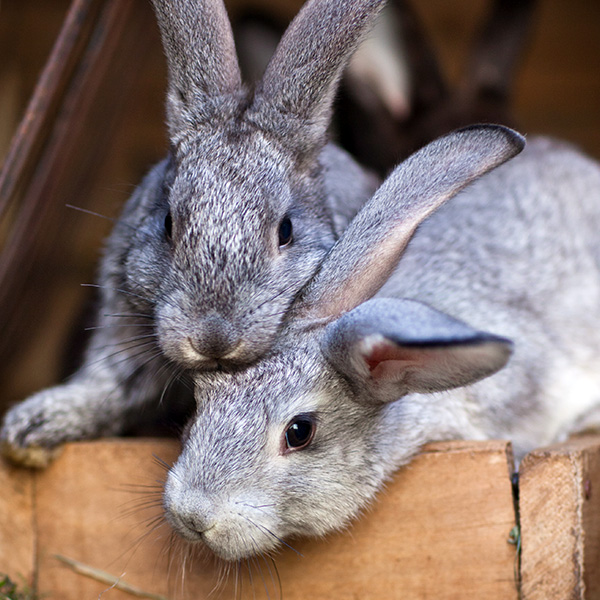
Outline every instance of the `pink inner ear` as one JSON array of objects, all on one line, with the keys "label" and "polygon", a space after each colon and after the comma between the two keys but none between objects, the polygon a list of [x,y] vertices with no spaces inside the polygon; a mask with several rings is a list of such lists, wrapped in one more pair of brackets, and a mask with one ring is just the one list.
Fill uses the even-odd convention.
[{"label": "pink inner ear", "polygon": [[391,371],[397,372],[400,369],[416,364],[415,355],[407,349],[396,346],[395,344],[384,341],[377,341],[364,356],[365,362],[372,376],[376,378],[388,378]]}]

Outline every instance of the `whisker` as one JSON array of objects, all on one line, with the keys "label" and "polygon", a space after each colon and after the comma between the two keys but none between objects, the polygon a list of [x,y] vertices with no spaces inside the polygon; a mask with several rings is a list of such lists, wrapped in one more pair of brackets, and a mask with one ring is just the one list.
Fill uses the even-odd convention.
[{"label": "whisker", "polygon": [[[143,229],[140,227],[132,224],[120,218],[110,217],[101,213],[73,205],[67,203],[65,206],[76,211],[107,220],[113,223],[116,227],[121,225],[130,229],[136,233],[144,236],[148,238],[154,237],[153,232]],[[106,188],[111,191],[123,194],[121,190]]]},{"label": "whisker", "polygon": [[230,563],[222,560],[217,559],[216,563],[218,568],[218,572],[215,583],[213,587],[209,592],[208,597],[214,596],[223,586],[227,579],[229,575]]},{"label": "whisker", "polygon": [[122,293],[129,296],[135,297],[141,299],[145,302],[148,302],[148,299],[143,296],[139,295],[127,290],[110,286],[106,286],[98,284],[83,283],[79,285],[82,287],[86,287],[98,289],[103,289],[115,291]]},{"label": "whisker", "polygon": [[171,471],[172,466],[164,460],[157,455],[156,454],[152,454],[153,460],[154,463],[165,470],[167,472]]},{"label": "whisker", "polygon": [[249,560],[247,558],[245,561],[248,569],[249,579],[249,581],[252,591],[253,598],[255,599],[255,592],[253,579],[252,574],[251,564]]},{"label": "whisker", "polygon": [[178,373],[176,369],[171,375],[166,383],[163,388],[163,390],[159,399],[159,404],[160,406],[163,402],[164,398],[167,393],[169,389],[177,379],[178,377]]},{"label": "whisker", "polygon": [[257,569],[263,584],[264,589],[266,594],[267,600],[270,600],[270,596],[268,588],[262,569],[260,565],[260,561],[258,555],[253,557],[252,558],[252,559]]},{"label": "whisker", "polygon": [[[145,348],[142,352],[136,353],[125,357],[125,360],[132,359],[142,355],[148,352],[149,348],[146,347],[155,345],[155,341],[146,342],[125,348],[120,349],[114,352],[102,357],[88,363],[87,362],[87,366],[93,366],[104,361],[110,360],[116,356],[120,355],[133,349]],[[91,350],[99,350],[103,348],[92,347]],[[118,364],[124,361],[119,361],[113,364]]]},{"label": "whisker", "polygon": [[283,598],[283,587],[280,575],[275,560],[272,556],[268,556],[268,558],[271,562],[273,566],[277,579],[277,585],[279,592],[279,596],[280,600]]},{"label": "whisker", "polygon": [[[120,323],[118,324],[93,326],[84,328],[83,331],[93,331],[103,329],[110,329],[133,328],[154,328],[155,326],[154,324],[144,323]],[[109,315],[103,315],[106,316],[111,316]]]},{"label": "whisker", "polygon": [[254,505],[239,501],[235,503],[237,504],[254,509],[258,509],[258,510],[271,507],[276,506],[276,503],[272,503],[260,505]]},{"label": "whisker", "polygon": [[283,295],[286,291],[287,293],[288,288],[282,288],[282,289],[278,291],[272,296],[268,298],[260,303],[254,308],[253,312],[255,312],[259,309],[264,305],[268,303],[272,302]]},{"label": "whisker", "polygon": [[110,217],[106,215],[87,209],[73,205],[69,204],[65,204],[66,207],[74,210],[80,212],[90,215],[94,216],[116,223],[122,224],[128,226],[137,232],[137,228],[123,221],[119,221],[119,218]]},{"label": "whisker", "polygon": [[[152,350],[152,346],[156,347],[156,344],[153,342],[149,342],[137,346],[136,349],[144,346],[148,346],[141,351],[134,354],[128,357],[127,356],[113,364],[117,365],[124,362],[129,359],[134,359],[138,358],[147,354]],[[162,357],[162,352],[160,349],[156,349],[156,351],[148,357],[145,361],[141,363],[132,376],[132,377],[140,377],[140,372],[151,362]]]},{"label": "whisker", "polygon": [[133,318],[131,317],[141,318],[154,319],[154,315],[137,313],[117,313],[109,314],[111,313],[106,313],[102,316],[112,318]]},{"label": "whisker", "polygon": [[153,484],[120,484],[119,489],[126,491],[127,493],[136,494],[141,494],[139,495],[147,494],[153,491],[159,490],[161,487],[161,482],[157,482]]},{"label": "whisker", "polygon": [[[241,579],[240,581],[241,573],[241,561],[239,558],[236,562],[235,578],[234,585],[234,599],[237,600],[241,597]],[[238,596],[238,589],[240,594]]]},{"label": "whisker", "polygon": [[242,515],[245,519],[260,530],[270,535],[279,542],[290,549],[295,552],[298,556],[303,557],[302,553],[301,553],[280,537],[278,536],[264,525],[255,523],[255,522],[245,515]]},{"label": "whisker", "polygon": [[152,333],[150,334],[142,334],[114,342],[105,344],[101,346],[93,346],[93,349],[99,351],[104,350],[108,348],[115,347],[126,344],[135,344],[128,347],[131,348],[135,348],[141,346],[134,343],[139,341],[146,340],[152,338],[157,339],[157,333]]}]

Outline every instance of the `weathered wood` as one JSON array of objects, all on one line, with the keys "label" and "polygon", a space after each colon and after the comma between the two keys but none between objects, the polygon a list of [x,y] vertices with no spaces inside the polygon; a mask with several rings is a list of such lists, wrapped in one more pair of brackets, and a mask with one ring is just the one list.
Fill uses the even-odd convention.
[{"label": "weathered wood", "polygon": [[523,600],[546,600],[550,598],[589,600],[600,597],[600,506],[597,501],[600,494],[600,437],[580,437],[564,443],[536,450],[523,459],[520,469],[520,515],[522,543],[521,571]]},{"label": "weathered wood", "polygon": [[[31,334],[31,309],[52,283],[52,274],[43,267],[44,260],[57,265],[70,246],[62,243],[65,237],[76,238],[64,204],[85,205],[91,181],[114,141],[114,130],[139,71],[136,61],[152,37],[147,31],[155,26],[150,6],[133,0],[95,0],[87,4],[76,0],[74,4],[75,17],[67,20],[61,36],[53,54],[45,70],[52,75],[41,80],[33,100],[14,139],[11,151],[3,168],[4,194],[11,193],[4,200],[15,208],[5,215],[4,227],[6,234],[0,257],[0,313],[3,323],[3,335],[0,341],[0,362],[4,366]],[[63,48],[63,36],[73,45],[68,54]],[[59,69],[61,59],[72,64],[70,69]],[[86,22],[84,28],[77,18]],[[79,5],[89,8],[85,12]]]},{"label": "weathered wood", "polygon": [[16,583],[24,580],[29,584],[33,583],[34,571],[35,542],[34,527],[34,476],[32,471],[15,468],[0,460],[0,573],[9,574]]},{"label": "weathered wood", "polygon": [[30,173],[52,125],[68,87],[68,83],[80,60],[90,35],[102,0],[73,0],[60,33],[37,84],[24,116],[18,127],[0,172],[0,218],[14,198],[15,191]]},{"label": "weathered wood", "polygon": [[[66,600],[80,600],[84,598],[96,598],[110,586],[75,573],[56,558],[58,554],[112,574],[148,591],[166,590],[165,579],[168,575],[168,555],[169,529],[163,525],[154,530],[154,519],[161,515],[160,497],[165,470],[155,462],[153,454],[168,462],[176,457],[178,445],[173,441],[110,440],[90,443],[68,444],[59,458],[46,470],[37,474],[38,591]],[[113,600],[132,598],[124,592],[112,589],[109,597]]]},{"label": "weathered wood", "polygon": [[[513,575],[515,548],[506,541],[515,521],[508,464],[513,464],[507,442],[458,442],[432,445],[394,477],[370,510],[347,530],[320,540],[297,540],[291,542],[297,552],[287,548],[275,557],[278,575],[269,559],[261,559],[241,568],[241,598],[266,597],[279,597],[279,577],[286,600],[345,598],[459,599],[467,597],[493,599],[518,598]],[[208,598],[221,578],[222,598],[235,598],[236,588],[235,568],[222,578],[222,568],[213,561],[188,556],[182,543],[171,539],[169,529],[160,518],[160,483],[166,473],[152,455],[169,462],[178,455],[176,442],[151,440],[111,440],[89,443],[69,444],[49,469],[36,475],[37,536],[39,592],[66,600],[97,597],[108,585],[77,573],[56,558],[58,554],[112,574],[145,591],[170,597]],[[110,598],[130,598],[126,593],[113,589]]]}]

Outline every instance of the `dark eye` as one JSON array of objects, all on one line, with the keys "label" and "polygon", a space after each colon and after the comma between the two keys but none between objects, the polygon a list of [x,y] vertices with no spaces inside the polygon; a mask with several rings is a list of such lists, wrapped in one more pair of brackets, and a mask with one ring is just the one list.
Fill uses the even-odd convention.
[{"label": "dark eye", "polygon": [[286,246],[290,244],[292,240],[293,230],[291,220],[287,217],[285,217],[280,224],[279,229],[279,246],[282,247]]},{"label": "dark eye", "polygon": [[285,442],[287,451],[298,450],[302,449],[308,446],[313,439],[316,427],[315,417],[308,415],[299,415],[292,419],[285,432]]},{"label": "dark eye", "polygon": [[168,212],[165,217],[164,224],[164,230],[167,240],[171,241],[172,239],[172,219],[171,214],[172,213]]}]

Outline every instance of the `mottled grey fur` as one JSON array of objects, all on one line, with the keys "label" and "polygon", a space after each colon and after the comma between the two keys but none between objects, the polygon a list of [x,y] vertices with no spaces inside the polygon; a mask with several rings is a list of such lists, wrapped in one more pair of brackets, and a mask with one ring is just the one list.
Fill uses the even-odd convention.
[{"label": "mottled grey fur", "polygon": [[[412,159],[416,177],[403,164],[390,177],[337,243],[304,295],[294,305],[272,355],[239,374],[196,375],[197,412],[185,435],[182,453],[169,474],[163,498],[168,519],[183,538],[204,543],[222,557],[233,560],[279,547],[280,540],[305,535],[320,535],[345,525],[368,504],[394,470],[408,462],[424,443],[444,439],[512,438],[518,458],[533,447],[564,439],[571,432],[600,424],[600,166],[569,146],[543,138],[531,140],[522,154],[472,184],[420,224],[413,236],[395,218],[394,205],[402,212],[418,211],[453,188],[453,172],[443,177],[444,144],[429,147]],[[302,450],[288,451],[284,434],[293,417],[314,414],[316,429],[311,443]],[[382,277],[408,242],[396,269],[372,299],[364,301],[364,273],[375,269]],[[403,239],[377,253],[363,242],[363,234],[384,241],[399,234]],[[486,149],[450,156],[457,169],[490,150]],[[394,198],[408,177],[412,182],[412,197]],[[344,267],[350,263],[360,266],[358,278]],[[378,233],[366,226],[370,213],[383,215],[371,222]],[[456,144],[452,135],[445,139],[448,150]],[[331,292],[335,273],[343,274]],[[378,284],[366,279],[372,293]],[[475,129],[460,135],[477,137]]]},{"label": "mottled grey fur", "polygon": [[[547,213],[564,212],[563,202],[578,185],[561,173],[557,182],[547,163],[563,158],[571,178],[600,178],[600,168],[573,152],[534,142],[530,151],[485,176],[445,204],[467,184],[520,151],[524,141],[512,131],[499,127],[479,126],[456,132],[425,147],[395,170],[348,227],[287,314],[283,330],[270,355],[239,373],[199,373],[195,376],[197,408],[184,436],[182,453],[167,477],[164,498],[166,515],[176,531],[191,542],[203,542],[222,558],[234,560],[274,549],[287,537],[323,534],[345,525],[365,507],[392,472],[411,458],[425,442],[444,439],[519,435],[522,411],[536,431],[516,440],[519,452],[545,439],[537,419],[546,410],[544,393],[529,398],[529,375],[522,365],[538,368],[528,348],[540,342],[526,339],[537,332],[528,315],[525,323],[512,322],[515,299],[506,296],[514,274],[523,269],[531,280],[551,265],[534,266],[531,253],[512,259],[513,245],[528,229],[535,229],[531,239],[546,237],[546,247],[563,231],[558,227],[547,230]],[[296,415],[311,415],[317,423],[313,441],[303,450],[290,451],[285,442],[285,430]],[[512,345],[506,336],[516,339],[515,354],[502,375],[486,378],[503,367],[511,355]],[[581,258],[575,254],[569,262],[581,275]],[[520,299],[534,286],[521,285]],[[564,319],[556,323],[556,330],[565,328]],[[475,322],[479,330],[456,318]],[[489,276],[503,271],[503,280]],[[561,190],[547,196],[559,184]]]},{"label": "mottled grey fur", "polygon": [[[377,186],[377,180],[326,139],[332,100],[342,70],[384,0],[310,0],[299,13],[282,40],[256,92],[250,92],[242,86],[229,23],[222,0],[154,0],[168,65],[167,117],[171,146],[170,156],[152,170],[130,198],[106,246],[99,277],[101,296],[97,325],[81,368],[67,383],[38,393],[9,413],[1,434],[11,452],[25,447],[122,432],[150,402],[156,402],[176,369],[233,368],[253,362],[270,349],[290,302],[314,272],[348,222]],[[283,219],[290,218],[293,228],[292,244],[280,247],[278,233]]]}]

